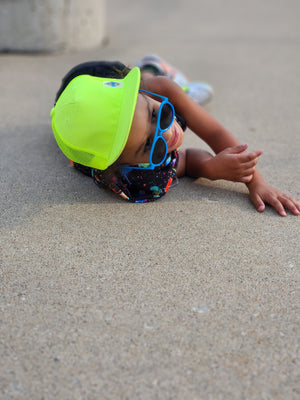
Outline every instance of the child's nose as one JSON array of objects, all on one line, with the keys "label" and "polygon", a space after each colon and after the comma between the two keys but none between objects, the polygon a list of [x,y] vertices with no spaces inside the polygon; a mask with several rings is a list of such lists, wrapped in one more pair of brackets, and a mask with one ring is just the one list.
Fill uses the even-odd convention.
[{"label": "child's nose", "polygon": [[171,137],[171,132],[170,127],[169,129],[164,132],[163,131],[163,136],[165,139],[167,143],[168,143]]}]

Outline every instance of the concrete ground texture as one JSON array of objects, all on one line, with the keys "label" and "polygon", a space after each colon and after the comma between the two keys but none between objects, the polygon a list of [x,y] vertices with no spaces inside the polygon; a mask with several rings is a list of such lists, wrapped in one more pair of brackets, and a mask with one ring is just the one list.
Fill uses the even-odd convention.
[{"label": "concrete ground texture", "polygon": [[[72,66],[83,61],[101,59],[120,60],[131,65],[139,58],[149,53],[159,54],[186,73],[193,80],[204,80],[214,85],[215,97],[206,109],[241,141],[249,143],[250,149],[264,149],[258,167],[268,182],[299,199],[300,63],[300,2],[296,0],[227,0],[141,0],[107,1],[107,41],[101,48],[69,54],[0,54],[1,273],[0,324],[0,399],[116,399],[127,400],[170,399],[197,400],[276,399],[295,400],[300,398],[299,337],[299,218],[292,215],[282,218],[271,207],[259,214],[250,202],[245,185],[222,181],[184,178],[159,201],[146,204],[130,204],[111,193],[100,189],[88,178],[73,170],[57,146],[52,133],[49,113],[62,77]],[[184,146],[205,146],[192,132],[187,131]]]}]

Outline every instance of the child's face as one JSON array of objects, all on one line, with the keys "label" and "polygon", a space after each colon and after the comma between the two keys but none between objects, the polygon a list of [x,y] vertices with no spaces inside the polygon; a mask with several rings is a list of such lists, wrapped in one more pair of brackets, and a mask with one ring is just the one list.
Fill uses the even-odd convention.
[{"label": "child's face", "polygon": [[[136,107],[130,132],[125,148],[120,156],[119,161],[121,164],[132,165],[149,162],[149,156],[152,145],[156,127],[156,117],[161,103],[155,100],[143,93],[139,93],[138,96]],[[175,119],[170,128],[162,134],[168,145],[168,153],[178,148],[183,143],[184,134],[182,129]]]}]

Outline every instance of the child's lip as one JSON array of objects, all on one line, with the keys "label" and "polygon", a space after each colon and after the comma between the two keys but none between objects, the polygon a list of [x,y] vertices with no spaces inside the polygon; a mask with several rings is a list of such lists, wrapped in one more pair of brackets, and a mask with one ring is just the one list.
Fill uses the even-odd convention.
[{"label": "child's lip", "polygon": [[177,128],[175,124],[174,129],[174,134],[172,142],[167,146],[170,148],[172,148],[177,142],[179,137],[179,133]]}]

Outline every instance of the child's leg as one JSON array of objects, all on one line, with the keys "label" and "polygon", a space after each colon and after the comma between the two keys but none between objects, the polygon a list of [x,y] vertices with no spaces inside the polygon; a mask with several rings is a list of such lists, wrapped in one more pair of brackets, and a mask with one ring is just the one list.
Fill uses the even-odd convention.
[{"label": "child's leg", "polygon": [[167,76],[175,82],[181,87],[188,84],[188,80],[186,76],[180,71],[172,66],[164,60],[157,56],[152,55],[144,57],[141,61],[137,61],[137,65],[143,72],[147,72],[151,73],[156,76]]},{"label": "child's leg", "polygon": [[201,82],[190,82],[184,74],[180,71],[169,64],[164,60],[156,56],[151,55],[145,57],[141,60],[137,62],[137,66],[140,68],[142,73],[146,73],[151,74],[152,77],[160,75],[168,77],[178,84],[188,95],[191,98],[196,102],[201,105],[208,103],[211,99],[213,95],[213,90],[211,86],[205,83]]}]

